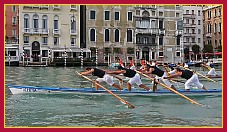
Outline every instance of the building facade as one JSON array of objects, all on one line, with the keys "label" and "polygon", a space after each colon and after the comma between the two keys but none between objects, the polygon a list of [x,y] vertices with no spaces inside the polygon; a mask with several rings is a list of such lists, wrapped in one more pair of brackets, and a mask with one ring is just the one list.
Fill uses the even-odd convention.
[{"label": "building facade", "polygon": [[182,52],[182,26],[182,9],[180,6],[170,5],[137,5],[139,6],[135,6],[135,21],[136,25],[135,34],[136,41],[135,39],[136,47],[136,56],[137,60],[140,59],[144,59],[148,61],[156,60],[162,62],[168,62],[170,63],[181,62],[182,60],[183,53]]},{"label": "building facade", "polygon": [[191,61],[192,59],[196,59],[197,61],[197,55],[193,55],[192,47],[193,45],[197,45],[200,47],[200,51],[202,51],[203,47],[203,6],[192,5],[190,6],[183,6],[183,29],[183,36],[184,48],[185,52],[187,49],[187,54],[185,54],[185,58],[183,58],[187,61]]},{"label": "building facade", "polygon": [[91,51],[91,56],[94,57],[98,56],[98,63],[108,63],[108,64],[116,62],[118,59],[122,59],[125,62],[129,62],[129,60],[134,59],[134,45],[135,45],[133,40],[134,28],[134,24],[133,20],[134,8],[131,6],[122,5],[124,6],[114,5],[95,5],[97,6],[88,5],[86,9],[87,9],[87,24],[86,22],[87,30],[87,35],[86,41],[87,39],[87,45],[90,47]]},{"label": "building facade", "polygon": [[206,7],[203,11],[203,19],[204,27],[203,25],[204,34],[204,38],[203,42],[204,46],[207,45],[211,44],[213,47],[213,52],[216,52],[218,47],[221,46],[222,46],[222,38],[223,28],[222,19],[223,14],[222,10],[223,6],[221,5],[218,5],[214,6],[210,6]]},{"label": "building facade", "polygon": [[19,11],[19,6],[13,5],[6,5],[5,8],[5,60],[8,65],[19,65],[19,46]]},{"label": "building facade", "polygon": [[19,7],[19,16],[20,20],[19,29],[19,44],[20,44],[19,48],[21,60],[26,59],[27,62],[38,62],[42,63],[43,62],[52,61],[56,58],[72,58],[78,56],[80,53],[80,32],[79,34],[80,28],[79,24],[80,16],[80,12],[79,14],[80,9],[78,5],[23,5]]}]

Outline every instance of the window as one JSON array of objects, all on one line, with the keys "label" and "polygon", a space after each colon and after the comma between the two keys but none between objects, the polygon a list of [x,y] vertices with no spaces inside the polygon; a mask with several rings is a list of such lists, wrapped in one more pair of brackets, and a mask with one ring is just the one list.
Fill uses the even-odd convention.
[{"label": "window", "polygon": [[48,57],[48,50],[42,50],[42,57]]},{"label": "window", "polygon": [[120,17],[119,14],[120,16],[119,12],[115,12],[115,20],[120,20]]},{"label": "window", "polygon": [[195,38],[192,38],[192,43],[195,43]]},{"label": "window", "polygon": [[38,32],[39,24],[39,20],[38,22],[39,17],[36,13],[33,17],[33,27],[35,32]]},{"label": "window", "polygon": [[132,30],[131,29],[127,29],[127,42],[132,42]]},{"label": "window", "polygon": [[193,19],[192,22],[193,26],[195,23],[195,21]]},{"label": "window", "polygon": [[110,20],[110,11],[105,11],[105,19],[103,20]]},{"label": "window", "polygon": [[163,37],[159,37],[159,45],[162,46],[163,44]]},{"label": "window", "polygon": [[189,24],[189,19],[186,19],[186,24]]},{"label": "window", "polygon": [[16,17],[12,17],[12,24],[15,25],[16,25]]},{"label": "window", "polygon": [[201,16],[201,12],[202,11],[198,10],[198,16]]},{"label": "window", "polygon": [[180,16],[179,13],[176,13],[176,17],[179,17]]},{"label": "window", "polygon": [[17,29],[12,29],[12,36],[16,38],[17,37],[16,30]]},{"label": "window", "polygon": [[48,29],[48,28],[47,25],[48,27],[47,20],[47,16],[45,14],[42,18],[42,29]]},{"label": "window", "polygon": [[159,20],[159,29],[163,29],[164,25],[163,24],[163,20]]},{"label": "window", "polygon": [[220,22],[219,25],[219,32],[222,32],[222,27]]},{"label": "window", "polygon": [[189,29],[186,29],[186,33],[188,34],[189,33]]},{"label": "window", "polygon": [[189,14],[189,10],[186,10],[186,14]]},{"label": "window", "polygon": [[159,52],[159,57],[163,57],[163,52],[161,52],[163,51]]},{"label": "window", "polygon": [[195,29],[192,29],[192,34],[195,34]]},{"label": "window", "polygon": [[140,10],[136,10],[136,15],[140,15]]},{"label": "window", "polygon": [[12,12],[14,12],[15,14],[16,10],[16,6],[12,6]]},{"label": "window", "polygon": [[29,36],[25,36],[23,37],[24,41],[24,44],[28,44],[29,42]]},{"label": "window", "polygon": [[96,19],[96,11],[92,10],[90,12],[90,19],[94,19],[92,20]]},{"label": "window", "polygon": [[43,45],[47,45],[48,43],[48,37],[42,37],[42,43]]},{"label": "window", "polygon": [[217,15],[217,10],[215,9],[214,17],[218,16]]},{"label": "window", "polygon": [[201,38],[198,38],[198,43],[201,43]]},{"label": "window", "polygon": [[115,29],[115,42],[120,42],[120,34],[119,29]]},{"label": "window", "polygon": [[201,34],[201,29],[198,29],[198,34]]},{"label": "window", "polygon": [[54,46],[58,46],[59,44],[59,37],[54,37]]},{"label": "window", "polygon": [[75,46],[76,44],[76,38],[71,38],[71,46]]},{"label": "window", "polygon": [[71,33],[76,33],[76,21],[74,20],[75,18],[74,17],[76,16],[72,16],[71,19]]},{"label": "window", "polygon": [[220,7],[219,10],[219,16],[221,16],[222,12]]},{"label": "window", "polygon": [[188,44],[189,42],[189,38],[187,36],[186,41]]},{"label": "window", "polygon": [[24,16],[24,28],[26,29],[27,28],[28,30],[29,26],[29,16],[30,15],[26,14]]},{"label": "window", "polygon": [[90,41],[96,42],[95,41],[95,29],[91,29],[90,32]]},{"label": "window", "polygon": [[180,36],[177,36],[177,46],[180,46]]},{"label": "window", "polygon": [[109,42],[110,40],[110,36],[109,29],[105,29],[105,42]]},{"label": "window", "polygon": [[132,17],[132,12],[128,12],[128,19],[126,20],[131,21],[132,21],[133,15]]},{"label": "window", "polygon": [[181,52],[180,51],[176,51],[176,56],[179,57],[181,56]]},{"label": "window", "polygon": [[59,20],[58,16],[54,16],[54,30],[58,30],[59,28]]},{"label": "window", "polygon": [[192,14],[194,14],[194,10],[192,10]]},{"label": "window", "polygon": [[201,25],[201,20],[198,20],[198,25]]},{"label": "window", "polygon": [[214,29],[214,33],[218,32],[217,31],[217,24],[215,22]]}]

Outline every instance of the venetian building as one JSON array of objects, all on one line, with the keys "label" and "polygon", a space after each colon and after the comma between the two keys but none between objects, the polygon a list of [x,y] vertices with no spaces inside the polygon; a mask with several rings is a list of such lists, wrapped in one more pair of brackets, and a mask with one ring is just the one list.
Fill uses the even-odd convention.
[{"label": "venetian building", "polygon": [[68,57],[66,58],[72,58],[80,55],[80,32],[79,34],[80,29],[79,22],[80,18],[79,12],[80,14],[80,9],[78,5],[19,5],[19,17],[20,21],[19,28],[19,50],[21,58],[25,59],[29,62],[34,62],[41,63],[47,61],[52,61],[56,59]]},{"label": "venetian building", "polygon": [[171,5],[136,5],[135,8],[135,17],[134,15],[136,25],[135,34],[134,33],[135,42],[136,48],[135,46],[136,60],[143,59],[149,61],[155,61],[173,63],[182,61],[183,52],[182,33],[182,22],[183,18],[182,15],[183,11],[181,6]]},{"label": "venetian building", "polygon": [[203,22],[204,36],[203,40],[204,48],[207,45],[211,44],[213,47],[213,52],[217,52],[218,47],[221,46],[222,46],[222,40],[223,26],[222,21],[223,12],[222,10],[223,6],[221,5],[216,5],[212,6],[207,6],[203,11]]},{"label": "venetian building", "polygon": [[98,57],[98,63],[106,63],[110,64],[118,61],[118,59],[122,59],[125,63],[129,62],[129,60],[134,59],[134,48],[135,46],[133,36],[134,38],[134,17],[133,19],[134,12],[134,8],[133,6],[123,5],[88,5],[86,6],[87,20],[87,33],[86,38],[87,42],[87,46],[89,46],[91,50],[91,57]]}]

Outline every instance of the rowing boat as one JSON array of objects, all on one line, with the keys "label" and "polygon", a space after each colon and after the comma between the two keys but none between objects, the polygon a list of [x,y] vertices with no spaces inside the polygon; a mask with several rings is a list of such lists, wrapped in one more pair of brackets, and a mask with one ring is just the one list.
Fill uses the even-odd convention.
[{"label": "rowing boat", "polygon": [[[105,91],[107,90],[98,89],[100,90],[95,90],[95,88],[69,88],[57,87],[39,86],[30,86],[16,85],[6,84],[6,85],[10,90],[12,94],[31,93],[36,93],[40,92],[43,93],[62,92],[71,92],[81,94],[109,94]],[[155,92],[151,91],[146,91],[143,89],[132,89],[132,91],[128,91],[127,89],[119,90],[114,89],[110,89],[113,93],[121,95],[146,95],[150,96],[167,95],[177,95],[172,92],[166,89],[159,89]],[[220,94],[222,93],[222,89],[209,89],[208,91],[196,89],[191,89],[193,90],[188,91],[181,89],[179,89],[178,92],[179,92],[186,95],[207,95]]]}]

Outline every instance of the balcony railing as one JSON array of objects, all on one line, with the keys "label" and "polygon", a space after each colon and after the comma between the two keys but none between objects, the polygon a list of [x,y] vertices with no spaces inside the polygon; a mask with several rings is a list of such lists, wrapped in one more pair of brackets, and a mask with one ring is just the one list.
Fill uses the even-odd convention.
[{"label": "balcony railing", "polygon": [[139,28],[134,31],[137,33],[144,33],[157,34],[159,33],[159,29],[157,28]]},{"label": "balcony railing", "polygon": [[26,34],[45,34],[45,35],[49,34],[49,29],[37,28],[24,28],[24,29],[23,33]]},{"label": "balcony railing", "polygon": [[60,35],[60,29],[53,29],[53,34],[56,35]]},{"label": "balcony railing", "polygon": [[70,30],[70,34],[73,35],[77,35],[77,30],[71,29]]},{"label": "balcony railing", "polygon": [[137,42],[136,45],[139,46],[157,46],[157,43],[145,43]]}]

